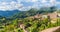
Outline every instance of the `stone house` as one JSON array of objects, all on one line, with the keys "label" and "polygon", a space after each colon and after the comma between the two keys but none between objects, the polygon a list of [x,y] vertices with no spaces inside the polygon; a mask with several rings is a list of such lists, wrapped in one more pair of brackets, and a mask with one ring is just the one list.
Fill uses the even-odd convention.
[{"label": "stone house", "polygon": [[55,13],[49,13],[48,16],[49,16],[51,20],[56,19],[58,16],[57,12],[53,12]]},{"label": "stone house", "polygon": [[49,13],[48,16],[49,16],[52,23],[56,23],[58,16],[57,12],[52,12],[54,13]]}]

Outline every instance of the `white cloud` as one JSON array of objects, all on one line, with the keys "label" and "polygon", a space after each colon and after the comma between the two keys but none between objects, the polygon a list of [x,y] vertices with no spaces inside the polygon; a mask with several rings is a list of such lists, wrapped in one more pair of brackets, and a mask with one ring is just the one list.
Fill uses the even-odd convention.
[{"label": "white cloud", "polygon": [[39,0],[16,0],[19,2],[37,2]]},{"label": "white cloud", "polygon": [[56,4],[56,0],[50,0],[51,5],[55,5]]},{"label": "white cloud", "polygon": [[47,2],[47,0],[43,0],[40,2],[45,3]]},{"label": "white cloud", "polygon": [[[12,10],[16,9],[23,10],[28,10],[32,8],[39,8],[45,6],[47,7],[48,5],[48,7],[53,6],[59,4],[60,4],[60,2],[58,2],[55,0],[17,0],[17,2],[13,1],[9,2],[10,3],[6,2],[0,2],[0,10]],[[29,1],[32,5],[30,6],[29,4],[26,8],[25,5],[28,5],[26,4],[22,5],[24,4],[20,2],[28,3]],[[32,3],[33,3],[34,4],[32,4]]]},{"label": "white cloud", "polygon": [[60,4],[60,2],[56,2],[56,4]]},{"label": "white cloud", "polygon": [[23,7],[18,10],[25,11],[26,11],[32,8],[33,7],[29,6],[27,7]]},{"label": "white cloud", "polygon": [[32,2],[37,2],[39,0],[32,0]]},{"label": "white cloud", "polygon": [[5,2],[1,2],[0,6],[0,10],[12,10],[20,8],[22,5],[22,4],[14,2],[15,1],[13,1],[9,3]]}]

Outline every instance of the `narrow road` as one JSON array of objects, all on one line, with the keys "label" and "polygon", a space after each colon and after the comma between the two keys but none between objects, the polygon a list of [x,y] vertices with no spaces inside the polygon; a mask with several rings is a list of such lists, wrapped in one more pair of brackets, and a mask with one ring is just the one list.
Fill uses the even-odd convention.
[{"label": "narrow road", "polygon": [[40,32],[51,32],[55,31],[60,28],[60,26],[57,27],[49,28],[42,31]]}]

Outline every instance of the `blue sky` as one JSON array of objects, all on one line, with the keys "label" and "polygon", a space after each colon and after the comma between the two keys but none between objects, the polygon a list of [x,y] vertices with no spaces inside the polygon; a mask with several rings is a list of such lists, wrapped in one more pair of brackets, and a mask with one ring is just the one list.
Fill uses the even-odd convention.
[{"label": "blue sky", "polygon": [[55,6],[60,7],[60,0],[0,0],[0,10],[6,11],[7,10],[12,10],[17,9],[23,11],[28,10],[32,8],[37,8],[44,7],[48,7]]}]

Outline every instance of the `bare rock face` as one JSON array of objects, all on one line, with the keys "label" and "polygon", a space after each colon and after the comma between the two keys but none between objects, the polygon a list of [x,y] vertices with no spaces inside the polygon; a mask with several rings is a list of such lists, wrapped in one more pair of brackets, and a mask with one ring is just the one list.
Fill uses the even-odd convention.
[{"label": "bare rock face", "polygon": [[51,28],[41,31],[42,32],[60,32],[60,26]]}]

